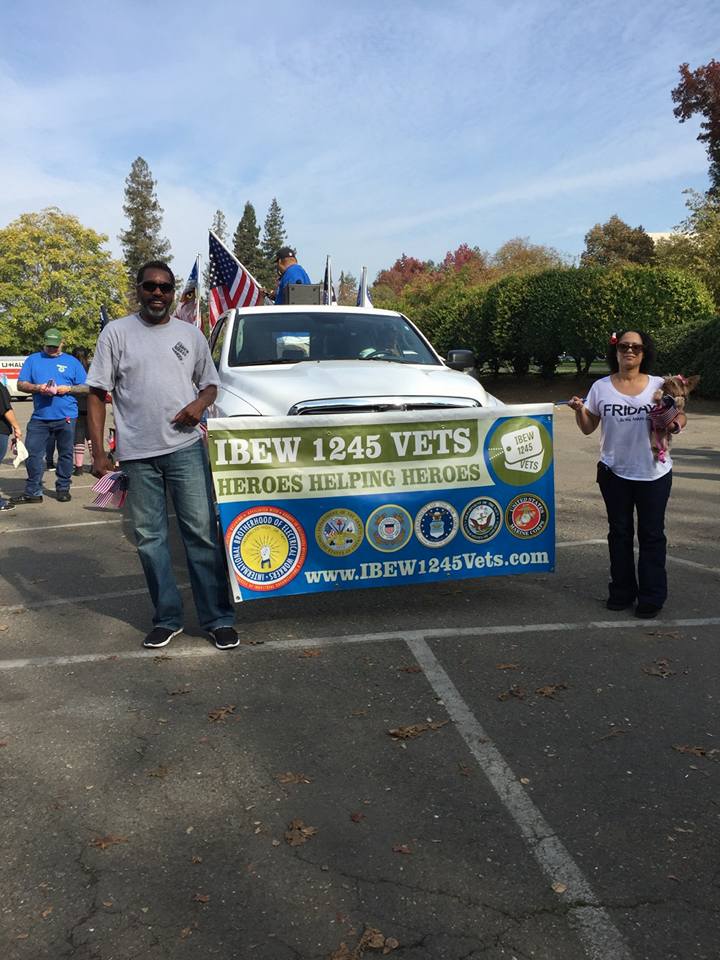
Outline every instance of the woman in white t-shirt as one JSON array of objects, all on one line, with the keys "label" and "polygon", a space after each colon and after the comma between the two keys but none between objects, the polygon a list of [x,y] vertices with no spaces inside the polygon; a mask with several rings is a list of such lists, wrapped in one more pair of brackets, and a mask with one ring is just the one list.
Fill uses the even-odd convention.
[{"label": "woman in white t-shirt", "polygon": [[[597,480],[606,506],[609,526],[608,540],[611,572],[607,609],[622,610],[633,606],[636,600],[635,616],[652,619],[660,611],[667,597],[665,518],[665,511],[672,483],[672,460],[668,456],[664,463],[655,459],[651,447],[648,413],[653,404],[652,395],[662,383],[662,378],[649,374],[655,354],[653,342],[645,332],[629,330],[611,338],[607,359],[612,374],[593,383],[586,399],[575,396],[569,402],[581,431],[587,436],[601,426],[601,449],[597,472]],[[634,519],[636,511],[639,554],[636,573],[634,553]],[[678,430],[686,424],[682,414],[678,420]]]}]

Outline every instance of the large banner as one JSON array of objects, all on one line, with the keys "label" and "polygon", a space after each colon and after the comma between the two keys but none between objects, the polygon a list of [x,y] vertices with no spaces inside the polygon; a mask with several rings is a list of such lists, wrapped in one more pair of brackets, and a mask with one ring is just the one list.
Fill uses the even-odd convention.
[{"label": "large banner", "polygon": [[234,594],[236,601],[341,589],[386,586],[442,580],[552,571],[555,559],[552,405],[544,404],[483,409],[351,415],[211,419],[208,423],[209,453]]}]

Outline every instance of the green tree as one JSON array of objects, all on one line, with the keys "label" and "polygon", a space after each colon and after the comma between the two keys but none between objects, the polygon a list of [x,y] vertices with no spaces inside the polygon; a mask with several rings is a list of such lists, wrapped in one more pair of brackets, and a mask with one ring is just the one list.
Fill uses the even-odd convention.
[{"label": "green tree", "polygon": [[717,309],[720,310],[720,197],[702,194],[694,191],[687,191],[686,205],[690,214],[679,226],[676,234],[665,240],[658,241],[656,248],[656,258],[659,265],[680,268],[700,279],[711,292]]},{"label": "green tree", "polygon": [[345,306],[355,306],[357,302],[358,286],[358,282],[352,273],[345,273],[341,271],[338,287],[338,304]]},{"label": "green tree", "polygon": [[125,182],[125,201],[123,211],[129,222],[128,228],[120,233],[119,237],[122,247],[128,282],[130,300],[134,304],[135,300],[134,295],[137,271],[144,262],[155,259],[171,262],[170,242],[161,236],[163,210],[156,197],[156,182],[153,178],[149,166],[142,157],[137,157]]},{"label": "green tree", "polygon": [[632,228],[615,214],[604,224],[595,224],[585,236],[586,249],[581,256],[581,266],[615,266],[629,263],[648,264],[652,262],[654,257],[654,244],[652,239],[641,226]]},{"label": "green tree", "polygon": [[24,354],[41,348],[43,331],[52,325],[61,330],[69,347],[80,345],[92,348],[98,335],[100,306],[105,306],[111,318],[121,315],[126,310],[126,276],[123,264],[113,258],[105,247],[108,237],[82,225],[77,218],[52,207],[39,212],[23,214],[0,231],[0,352]]},{"label": "green tree", "polygon": [[267,289],[272,290],[276,281],[275,264],[275,255],[278,250],[287,243],[283,214],[276,198],[273,198],[264,222],[261,244],[263,259],[263,265],[262,276],[257,277]]},{"label": "green tree", "polygon": [[266,265],[264,255],[259,243],[260,229],[256,219],[256,214],[253,204],[248,201],[245,205],[243,214],[238,224],[233,237],[233,251],[238,260],[251,272],[256,279],[260,280]]},{"label": "green tree", "polygon": [[490,267],[496,279],[510,275],[528,273],[560,267],[566,265],[563,257],[558,251],[551,247],[531,243],[527,237],[515,237],[504,243],[490,259]]},{"label": "green tree", "polygon": [[700,125],[701,131],[697,138],[701,142],[705,143],[710,164],[709,169],[710,185],[709,196],[720,197],[720,62],[713,60],[691,72],[688,63],[683,63],[679,68],[681,79],[677,87],[672,90],[672,101],[678,105],[674,108],[674,114],[682,124],[698,113],[704,118]]}]

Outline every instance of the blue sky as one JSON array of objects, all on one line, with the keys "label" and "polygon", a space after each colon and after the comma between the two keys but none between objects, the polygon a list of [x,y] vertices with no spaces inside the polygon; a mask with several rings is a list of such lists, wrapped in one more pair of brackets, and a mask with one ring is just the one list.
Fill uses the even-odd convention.
[{"label": "blue sky", "polygon": [[403,253],[438,260],[463,241],[491,251],[517,235],[577,256],[588,228],[614,213],[650,231],[668,231],[685,216],[683,188],[707,188],[707,157],[696,138],[700,122],[677,123],[670,95],[681,61],[695,67],[719,55],[720,7],[715,0],[613,0],[493,2],[376,0],[256,3],[90,0],[4,0],[0,59],[0,226],[26,211],[55,205],[110,237],[110,247],[119,255],[124,180],[135,157],[141,154],[152,168],[177,271],[186,275],[197,251],[206,256],[207,228],[217,207],[224,211],[232,232],[248,199],[262,221],[274,195],[283,210],[288,237],[314,280],[320,280],[326,253],[332,253],[335,275],[368,265],[371,278]]}]

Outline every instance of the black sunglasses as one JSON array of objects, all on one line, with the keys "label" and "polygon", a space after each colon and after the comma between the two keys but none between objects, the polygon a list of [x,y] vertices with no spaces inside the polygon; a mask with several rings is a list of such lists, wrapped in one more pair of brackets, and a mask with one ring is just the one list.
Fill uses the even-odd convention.
[{"label": "black sunglasses", "polygon": [[641,344],[625,342],[617,343],[617,350],[623,352],[643,352],[644,346]]},{"label": "black sunglasses", "polygon": [[158,282],[147,280],[140,283],[139,285],[146,293],[151,293],[158,289],[164,294],[168,294],[174,291],[175,287],[173,283],[167,282]]}]

